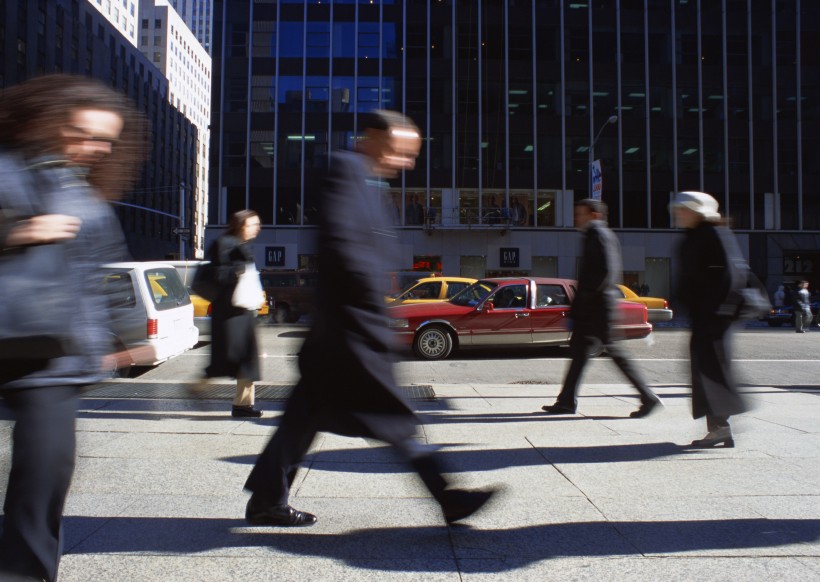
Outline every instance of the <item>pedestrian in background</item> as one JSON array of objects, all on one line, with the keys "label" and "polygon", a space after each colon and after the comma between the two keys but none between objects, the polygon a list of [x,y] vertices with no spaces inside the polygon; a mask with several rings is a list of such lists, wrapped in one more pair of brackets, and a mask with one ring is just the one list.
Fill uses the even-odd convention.
[{"label": "pedestrian in background", "polygon": [[252,492],[246,508],[246,519],[250,525],[303,526],[315,524],[316,516],[289,506],[289,492],[299,464],[319,430],[350,436],[373,438],[389,443],[410,462],[440,506],[447,522],[460,520],[479,510],[492,495],[492,491],[471,491],[449,488],[431,448],[416,441],[418,419],[394,381],[392,359],[392,332],[387,328],[384,304],[387,274],[393,265],[396,236],[380,200],[379,183],[414,167],[421,145],[418,128],[403,115],[388,111],[375,111],[361,117],[364,138],[357,142],[357,152],[337,152],[332,158],[329,178],[321,199],[318,251],[319,280],[313,325],[299,355],[301,378],[288,401],[277,431],[259,457],[244,487]]},{"label": "pedestrian in background", "polygon": [[[0,98],[0,226],[0,264],[13,259],[23,263],[36,247],[53,244],[68,265],[64,293],[72,298],[72,310],[52,315],[67,320],[71,335],[71,348],[47,358],[36,351],[29,357],[12,359],[0,356],[0,392],[13,415],[12,456],[4,507],[3,531],[0,540],[0,579],[56,580],[62,545],[62,515],[75,464],[75,420],[81,387],[104,379],[106,371],[118,365],[112,352],[107,305],[98,269],[102,263],[128,259],[120,223],[105,199],[113,199],[132,186],[146,150],[145,123],[127,99],[102,84],[83,77],[54,75],[37,78],[6,90]],[[18,200],[21,193],[37,211],[32,215],[23,215],[7,200]],[[0,280],[0,301],[22,301],[3,293],[4,281]],[[37,298],[39,289],[31,288],[30,293]]]},{"label": "pedestrian in background", "polygon": [[783,285],[779,285],[773,296],[774,302],[774,307],[784,307],[785,293]]},{"label": "pedestrian in background", "polygon": [[629,415],[633,418],[645,417],[661,402],[657,395],[648,387],[641,376],[615,342],[612,334],[619,294],[615,286],[621,276],[621,254],[618,239],[606,225],[607,209],[606,203],[596,199],[583,199],[574,204],[574,219],[576,228],[583,232],[582,256],[578,274],[578,288],[569,311],[573,327],[570,342],[571,362],[555,404],[542,406],[542,410],[550,414],[575,414],[577,406],[577,391],[583,371],[590,357],[596,355],[602,349],[607,353],[640,394],[641,406]]},{"label": "pedestrian in background", "polygon": [[681,306],[689,313],[691,321],[690,358],[693,418],[707,417],[707,436],[690,443],[693,448],[706,448],[719,446],[734,447],[734,442],[729,420],[730,416],[745,411],[746,407],[736,388],[731,367],[731,334],[732,318],[720,312],[732,290],[745,287],[747,274],[737,267],[740,253],[736,240],[718,211],[718,202],[709,194],[698,192],[679,192],[671,204],[677,226],[684,228],[684,239],[678,250],[678,295]]},{"label": "pedestrian in background", "polygon": [[[226,232],[211,244],[206,255],[219,288],[218,296],[212,303],[212,336],[210,365],[206,368],[204,377],[192,390],[196,393],[206,389],[209,379],[217,377],[230,377],[236,379],[236,392],[231,413],[234,418],[259,418],[263,413],[255,407],[255,383],[261,379],[256,331],[256,313],[263,300],[262,290],[254,260],[251,243],[257,236],[261,227],[260,219],[256,211],[245,209],[234,213],[229,220]],[[256,277],[256,296],[258,301],[245,304],[237,299],[236,292],[243,276]]]},{"label": "pedestrian in background", "polygon": [[794,315],[796,333],[808,333],[813,316],[811,310],[811,306],[810,293],[808,289],[810,283],[804,280],[798,284],[798,288],[795,294]]}]

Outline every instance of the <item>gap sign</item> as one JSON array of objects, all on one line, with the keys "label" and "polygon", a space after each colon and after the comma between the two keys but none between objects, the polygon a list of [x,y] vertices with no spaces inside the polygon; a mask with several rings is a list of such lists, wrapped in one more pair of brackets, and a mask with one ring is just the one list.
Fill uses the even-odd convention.
[{"label": "gap sign", "polygon": [[285,267],[285,246],[265,246],[265,265],[271,267]]},{"label": "gap sign", "polygon": [[500,250],[500,257],[499,264],[501,268],[518,268],[520,261],[520,252],[519,248],[506,248],[502,247]]}]

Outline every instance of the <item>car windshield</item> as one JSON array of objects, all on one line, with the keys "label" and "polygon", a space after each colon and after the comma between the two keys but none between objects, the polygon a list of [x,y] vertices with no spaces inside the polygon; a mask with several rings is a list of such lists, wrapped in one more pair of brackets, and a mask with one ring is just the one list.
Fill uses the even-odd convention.
[{"label": "car windshield", "polygon": [[414,279],[416,280],[411,281],[402,288],[401,290],[390,295],[391,298],[397,298],[402,295],[415,285],[418,281],[418,279]]},{"label": "car windshield", "polygon": [[449,301],[455,305],[471,307],[475,306],[485,299],[498,285],[496,283],[488,281],[478,281],[460,292]]}]

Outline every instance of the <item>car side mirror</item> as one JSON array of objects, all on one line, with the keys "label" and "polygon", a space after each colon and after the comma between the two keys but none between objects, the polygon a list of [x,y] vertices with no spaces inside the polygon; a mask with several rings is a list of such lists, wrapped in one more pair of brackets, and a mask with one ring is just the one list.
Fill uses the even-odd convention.
[{"label": "car side mirror", "polygon": [[480,311],[485,312],[489,312],[494,311],[495,307],[492,301],[487,301],[480,307]]}]

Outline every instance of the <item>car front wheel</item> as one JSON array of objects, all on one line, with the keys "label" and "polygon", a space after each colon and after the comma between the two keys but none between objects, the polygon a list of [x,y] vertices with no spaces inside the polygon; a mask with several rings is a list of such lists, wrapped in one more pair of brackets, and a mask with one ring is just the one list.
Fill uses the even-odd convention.
[{"label": "car front wheel", "polygon": [[414,350],[417,356],[423,359],[434,360],[444,359],[450,354],[453,348],[453,339],[450,333],[444,327],[435,325],[424,328],[416,336],[414,342]]}]

